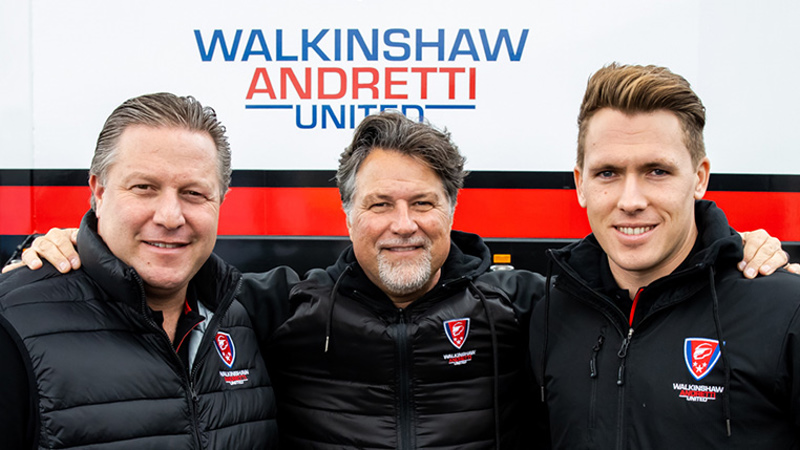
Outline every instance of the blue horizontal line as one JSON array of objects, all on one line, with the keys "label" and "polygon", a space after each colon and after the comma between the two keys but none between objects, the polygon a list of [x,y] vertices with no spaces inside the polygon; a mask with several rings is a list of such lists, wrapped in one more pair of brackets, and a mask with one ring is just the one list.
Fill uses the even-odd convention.
[{"label": "blue horizontal line", "polygon": [[245,105],[246,110],[247,109],[293,109],[293,105]]},{"label": "blue horizontal line", "polygon": [[474,109],[477,107],[474,105],[425,105],[426,110],[427,109]]}]

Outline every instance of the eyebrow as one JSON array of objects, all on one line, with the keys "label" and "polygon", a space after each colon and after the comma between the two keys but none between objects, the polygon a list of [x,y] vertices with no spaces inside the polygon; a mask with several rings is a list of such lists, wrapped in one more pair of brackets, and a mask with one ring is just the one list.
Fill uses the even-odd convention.
[{"label": "eyebrow", "polygon": [[121,178],[123,181],[128,182],[135,179],[141,179],[149,182],[154,181],[154,177],[149,173],[140,171],[135,171],[137,172],[132,172]]},{"label": "eyebrow", "polygon": [[641,166],[642,168],[650,170],[650,169],[663,168],[675,169],[679,167],[674,161],[666,159],[660,159],[662,160],[653,161],[646,163]]},{"label": "eyebrow", "polygon": [[[147,172],[141,171],[134,171],[122,178],[122,183],[129,183],[135,180],[140,180],[149,183],[160,183],[158,176],[155,176]],[[182,188],[190,188],[207,189],[210,191],[214,191],[218,188],[214,187],[214,183],[195,179],[191,179],[186,182],[181,184]]]},{"label": "eyebrow", "polygon": [[[397,198],[389,194],[379,193],[372,193],[364,196],[364,201],[385,200],[394,200]],[[433,191],[426,191],[410,197],[409,196],[409,201],[430,198],[438,198],[437,193]]]},{"label": "eyebrow", "polygon": [[[667,168],[674,169],[679,166],[672,161],[665,159],[659,159],[661,160],[650,161],[635,167],[638,169],[650,170],[658,168]],[[595,166],[586,166],[590,172],[617,171],[624,167],[628,164],[622,164],[605,163]]]}]

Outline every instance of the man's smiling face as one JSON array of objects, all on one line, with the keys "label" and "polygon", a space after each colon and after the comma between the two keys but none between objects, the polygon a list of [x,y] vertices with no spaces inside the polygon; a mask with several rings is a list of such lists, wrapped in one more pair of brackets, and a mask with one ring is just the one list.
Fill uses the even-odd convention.
[{"label": "man's smiling face", "polygon": [[94,174],[89,180],[96,203],[95,211],[98,218],[98,232],[113,253],[124,262],[134,268],[143,279],[148,295],[167,296],[185,289],[191,279],[208,258],[215,244],[221,199],[217,152],[214,142],[209,134],[173,127],[156,127],[133,125],[125,129],[119,139],[115,156],[103,184]]},{"label": "man's smiling face", "polygon": [[348,217],[348,227],[356,258],[370,280],[395,301],[404,304],[414,300],[430,290],[439,279],[441,267],[449,254],[453,212],[439,176],[419,159],[390,150],[374,149],[362,163],[357,172],[352,208]]},{"label": "man's smiling face", "polygon": [[612,271],[619,284],[621,277],[641,286],[670,273],[689,255],[697,236],[694,213],[694,200],[704,196],[709,176],[709,162],[705,157],[696,167],[684,142],[684,133],[676,114],[665,110],[629,115],[613,109],[605,108],[598,111],[591,117],[587,130],[583,166],[575,168],[575,179],[579,201],[586,210],[593,233],[608,256]]}]

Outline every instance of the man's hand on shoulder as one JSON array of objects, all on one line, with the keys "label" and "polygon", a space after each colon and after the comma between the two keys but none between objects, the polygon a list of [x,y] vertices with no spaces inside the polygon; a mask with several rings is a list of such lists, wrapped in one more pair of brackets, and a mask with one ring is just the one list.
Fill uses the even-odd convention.
[{"label": "man's hand on shoulder", "polygon": [[61,229],[53,227],[48,233],[35,239],[29,248],[23,251],[21,261],[3,267],[2,273],[26,266],[33,270],[41,268],[43,264],[42,259],[47,260],[62,273],[66,273],[72,270],[80,268],[81,264],[79,257],[76,251],[78,228]]},{"label": "man's hand on shoulder", "polygon": [[744,247],[743,251],[744,255],[742,261],[738,263],[738,269],[743,272],[746,278],[755,278],[758,274],[767,275],[774,273],[777,269],[782,267],[791,272],[800,274],[800,264],[790,264],[789,261],[788,253],[783,250],[780,240],[771,236],[763,229],[753,231],[740,233],[743,241]]}]

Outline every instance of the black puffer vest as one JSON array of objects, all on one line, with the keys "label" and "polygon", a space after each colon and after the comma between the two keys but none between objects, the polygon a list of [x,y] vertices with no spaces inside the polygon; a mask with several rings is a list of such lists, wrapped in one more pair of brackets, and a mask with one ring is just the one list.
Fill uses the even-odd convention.
[{"label": "black puffer vest", "polygon": [[[241,275],[213,254],[193,280],[200,301],[214,313],[207,325],[190,373],[182,365],[166,334],[145,312],[145,297],[140,277],[110,253],[95,231],[95,217],[90,211],[82,222],[78,246],[84,268],[61,276],[51,266],[19,276],[19,282],[3,284],[9,288],[0,302],[0,312],[20,338],[34,385],[30,388],[38,397],[38,448],[149,449],[255,449],[275,448],[277,439],[274,396],[249,318],[234,296]],[[214,341],[224,342],[221,350]]]},{"label": "black puffer vest", "polygon": [[477,236],[453,232],[454,241],[437,287],[404,309],[399,309],[369,280],[355,261],[352,250],[345,251],[337,263],[326,270],[313,272],[293,289],[291,299],[292,317],[276,331],[267,354],[278,397],[278,419],[284,449],[464,449],[521,448],[519,438],[525,423],[524,369],[525,341],[515,312],[505,293],[477,279],[489,266],[489,250]]}]

